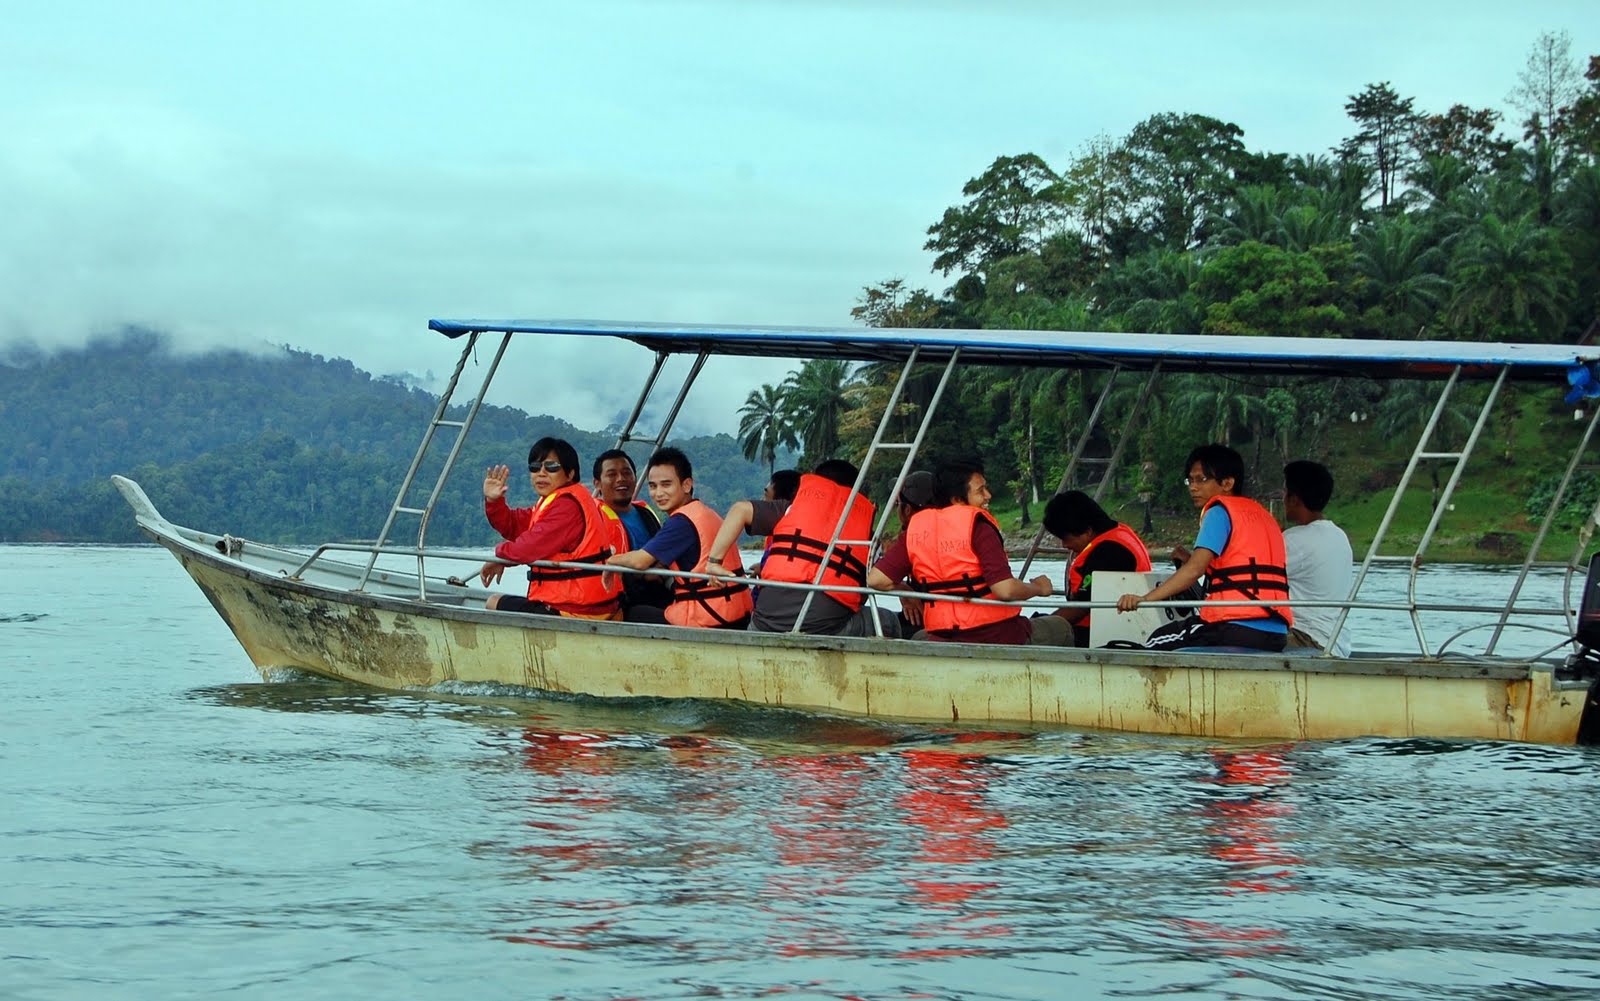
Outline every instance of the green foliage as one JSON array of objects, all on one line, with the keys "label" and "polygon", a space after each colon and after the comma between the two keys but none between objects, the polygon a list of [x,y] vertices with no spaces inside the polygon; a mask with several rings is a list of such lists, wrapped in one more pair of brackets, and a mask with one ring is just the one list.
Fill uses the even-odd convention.
[{"label": "green foliage", "polygon": [[[1580,526],[1600,502],[1600,477],[1593,474],[1577,474],[1569,484],[1557,513],[1555,524],[1558,528],[1572,529]],[[1561,474],[1552,473],[1534,482],[1529,491],[1524,511],[1532,521],[1539,522],[1545,517],[1560,485]]]},{"label": "green foliage", "polygon": [[1346,317],[1335,301],[1338,290],[1313,255],[1250,241],[1220,250],[1206,261],[1201,270],[1196,289],[1202,300],[1209,300],[1201,332],[1219,334],[1336,336],[1344,331]]}]

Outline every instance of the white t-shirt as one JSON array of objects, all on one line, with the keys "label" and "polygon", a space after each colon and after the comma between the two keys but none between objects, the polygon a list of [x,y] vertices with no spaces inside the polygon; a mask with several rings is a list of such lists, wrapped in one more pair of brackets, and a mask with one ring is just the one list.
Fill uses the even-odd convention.
[{"label": "white t-shirt", "polygon": [[[1333,522],[1324,518],[1305,525],[1290,527],[1283,532],[1291,601],[1343,601],[1348,599],[1353,579],[1353,551],[1346,534]],[[1294,627],[1305,633],[1325,649],[1341,609],[1326,607],[1299,607],[1293,607]],[[1349,635],[1350,629],[1348,620],[1333,652],[1335,656],[1348,656],[1350,651]]]}]

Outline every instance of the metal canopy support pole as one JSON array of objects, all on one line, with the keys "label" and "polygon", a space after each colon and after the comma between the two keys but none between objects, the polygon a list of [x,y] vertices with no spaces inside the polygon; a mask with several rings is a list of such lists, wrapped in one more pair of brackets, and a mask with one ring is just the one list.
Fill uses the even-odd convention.
[{"label": "metal canopy support pole", "polygon": [[697,355],[689,371],[654,440],[654,446],[659,449],[664,443],[693,385],[709,357],[709,350],[702,350]]},{"label": "metal canopy support pole", "polygon": [[1455,466],[1435,506],[1428,525],[1418,543],[1408,581],[1408,602],[1412,607],[1411,616],[1422,656],[1430,655],[1419,612],[1416,608],[1416,581],[1424,554],[1444,514],[1449,509],[1449,502],[1492,411],[1509,372],[1509,367],[1502,367],[1481,408],[1477,419],[1467,441],[1459,452],[1425,453],[1422,457],[1441,460],[1454,458]]},{"label": "metal canopy support pole", "polygon": [[[1460,365],[1454,367],[1439,395],[1434,408],[1415,445],[1405,470],[1396,486],[1390,502],[1357,573],[1347,600],[1354,601],[1360,590],[1372,564],[1377,561],[1379,548],[1397,512],[1405,492],[1425,452],[1426,446],[1437,426],[1460,375]],[[1349,608],[1341,608],[1324,649],[1332,649],[1348,617]]]},{"label": "metal canopy support pole", "polygon": [[[1120,461],[1146,403],[1161,375],[1161,365],[1158,361],[1151,369],[1126,417],[1123,432],[1119,435],[1111,457],[1107,461],[1101,480],[1092,497],[1097,501],[1103,496]],[[1019,576],[1024,580],[1041,546],[1046,531],[1042,520],[1024,560]],[[1093,423],[1081,438],[1074,456],[1056,489],[1055,494],[1061,494],[1068,485],[1079,455],[1086,446]],[[1101,406],[1109,397],[1111,384],[1120,370],[1115,370],[1108,380],[1106,388],[1097,402],[1092,420],[1097,421]]]},{"label": "metal canopy support pole", "polygon": [[[499,347],[488,368],[478,393],[469,405],[467,413],[462,421],[458,422],[458,432],[444,461],[444,465],[428,498],[418,531],[419,581],[423,570],[421,562],[427,528],[439,497],[452,470],[467,436],[481,409],[488,387],[509,344],[511,335],[507,333],[503,336]],[[452,422],[439,422],[446,427]]]},{"label": "metal canopy support pole", "polygon": [[[1080,462],[1095,429],[1098,425],[1100,414],[1122,370],[1120,365],[1109,372],[1105,384],[1097,398],[1085,427],[1078,439],[1054,494],[1058,494],[1064,491],[1070,482]],[[1041,520],[1024,561],[1019,576],[1024,579],[1039,549],[1046,530]]]},{"label": "metal canopy support pole", "polygon": [[1521,590],[1563,502],[1572,479],[1600,421],[1600,407],[1596,407],[1580,442],[1572,455],[1563,477],[1558,486],[1511,590],[1504,608],[1485,649],[1486,656],[1493,654],[1512,613]]},{"label": "metal canopy support pole", "polygon": [[[960,357],[960,348],[956,347],[952,352],[915,434],[910,442],[899,443],[883,441],[905,386],[918,359],[920,348],[913,348],[892,391],[858,472],[857,477],[819,565],[813,584],[820,584],[821,578],[836,547],[842,544],[866,545],[870,554],[886,529],[888,518]],[[884,448],[903,448],[906,452],[884,510],[881,514],[869,540],[843,540],[839,538],[855,500],[866,481],[871,464],[878,451]],[[808,591],[790,632],[799,634],[816,592]],[[877,615],[871,614],[874,635],[882,636],[882,627]],[[870,597],[864,603],[875,610],[876,604]]]},{"label": "metal canopy support pole", "polygon": [[651,370],[639,394],[625,425],[619,433],[615,447],[620,448],[632,439],[631,434],[638,421],[665,364],[670,356],[669,352],[657,350],[655,354],[655,360]]},{"label": "metal canopy support pole", "polygon": [[[363,590],[399,514],[415,514],[421,517],[416,551],[418,562],[419,598],[426,598],[422,549],[426,525],[462,442],[475,417],[488,386],[508,346],[512,334],[504,333],[466,418],[460,421],[448,420],[444,417],[468,360],[473,355],[480,332],[475,331],[470,334],[405,476],[383,526],[370,551],[368,561],[354,589]],[[456,439],[433,491],[423,508],[406,507],[405,501],[439,427],[453,427],[457,429]]]}]

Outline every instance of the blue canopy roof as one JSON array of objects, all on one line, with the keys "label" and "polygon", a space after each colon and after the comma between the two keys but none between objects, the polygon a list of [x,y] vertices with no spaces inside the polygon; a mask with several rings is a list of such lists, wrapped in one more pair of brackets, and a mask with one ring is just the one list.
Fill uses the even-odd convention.
[{"label": "blue canopy roof", "polygon": [[965,364],[1040,367],[1149,369],[1158,360],[1168,372],[1243,372],[1389,378],[1425,378],[1443,375],[1456,365],[1465,366],[1463,376],[1484,378],[1509,365],[1511,378],[1566,381],[1570,374],[1588,372],[1600,361],[1600,347],[1539,344],[1052,331],[705,325],[565,320],[433,320],[429,328],[452,338],[475,332],[627,338],[654,351],[787,358],[838,358],[862,361],[902,361],[915,346],[922,361],[943,361],[959,346]]}]

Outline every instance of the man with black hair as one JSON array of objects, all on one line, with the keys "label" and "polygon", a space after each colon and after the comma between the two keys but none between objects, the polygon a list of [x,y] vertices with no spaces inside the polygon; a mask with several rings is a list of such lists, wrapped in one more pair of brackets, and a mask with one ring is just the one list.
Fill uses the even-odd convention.
[{"label": "man with black hair", "polygon": [[[1090,495],[1074,490],[1055,495],[1047,503],[1042,519],[1046,530],[1057,537],[1075,555],[1067,570],[1065,592],[1072,601],[1089,601],[1091,596],[1092,576],[1095,571],[1148,571],[1152,569],[1149,553],[1142,539],[1128,525],[1115,521]],[[1061,608],[1052,613],[1072,624],[1075,646],[1088,647],[1090,639],[1091,612],[1082,608]]]},{"label": "man with black hair", "polygon": [[1205,576],[1205,600],[1196,614],[1157,628],[1145,642],[1150,649],[1174,649],[1199,646],[1233,646],[1281,652],[1294,617],[1287,604],[1225,605],[1220,602],[1245,601],[1286,602],[1289,596],[1283,535],[1275,519],[1262,505],[1246,497],[1243,459],[1235,450],[1216,443],[1196,447],[1185,461],[1185,483],[1195,506],[1201,510],[1201,526],[1192,551],[1172,576],[1143,595],[1125,594],[1118,601],[1119,611],[1135,611],[1143,601],[1164,601],[1180,594]]},{"label": "man with black hair", "polygon": [[593,462],[593,488],[595,497],[602,503],[612,508],[626,530],[630,548],[639,548],[657,533],[660,527],[659,519],[644,501],[636,499],[637,477],[633,461],[625,451],[614,448],[602,452]]},{"label": "man with black hair", "polygon": [[[1028,582],[1018,580],[1012,571],[998,524],[988,510],[991,494],[981,465],[972,460],[941,465],[934,478],[934,498],[936,505],[914,513],[906,532],[885,552],[868,574],[867,585],[880,590],[894,590],[909,580],[912,588],[926,593],[1013,602],[1052,594],[1049,577],[1041,575]],[[1002,644],[1069,645],[1070,628],[1065,621],[1048,615],[1034,620],[1022,617],[1020,604],[1006,606],[949,601],[927,601],[922,608],[924,632],[915,637],[941,641]]]},{"label": "man with black hair", "polygon": [[801,473],[794,469],[776,470],[771,476],[763,492],[763,500],[772,501],[776,500],[789,501],[793,500],[800,485]]},{"label": "man with black hair", "polygon": [[[695,498],[692,466],[686,454],[674,447],[664,447],[653,453],[647,464],[646,481],[653,503],[668,516],[660,531],[643,547],[611,557],[606,563],[642,570],[658,567],[707,575],[711,542],[721,526],[721,518],[707,505]],[[629,622],[652,622],[711,628],[744,629],[748,624],[752,604],[748,588],[742,583],[709,581],[698,578],[673,577],[670,583],[670,601],[663,607],[630,605],[625,616]],[[720,553],[717,563],[732,575],[743,575],[737,550]]]},{"label": "man with black hair", "polygon": [[[761,580],[808,584],[816,581],[826,553],[827,563],[820,584],[857,588],[865,585],[867,545],[829,545],[859,474],[854,464],[834,458],[820,463],[813,473],[800,475],[793,499],[740,500],[734,503],[723,517],[722,526],[711,545],[711,573],[720,574],[717,557],[733,548],[741,533],[769,538],[760,573]],[[803,634],[869,636],[878,634],[869,617],[873,610],[858,592],[824,591],[811,596],[807,607],[808,590],[776,586],[759,588],[750,627],[751,631],[791,632],[799,619]],[[838,538],[859,541],[871,538],[875,508],[868,498],[857,494]],[[898,619],[884,611],[877,612],[884,636],[899,636]]]},{"label": "man with black hair", "polygon": [[[1284,466],[1284,514],[1293,525],[1283,532],[1290,597],[1294,601],[1344,601],[1349,598],[1353,577],[1353,551],[1346,533],[1323,514],[1335,488],[1332,474],[1323,464],[1299,459]],[[1340,610],[1332,607],[1295,607],[1294,624],[1288,633],[1287,647],[1326,650]],[[1332,653],[1343,658],[1350,654],[1347,630],[1342,630]]]},{"label": "man with black hair", "polygon": [[[527,459],[531,482],[539,501],[532,508],[510,508],[506,501],[509,476],[508,466],[489,467],[483,483],[486,519],[506,540],[494,549],[498,561],[485,562],[478,575],[486,587],[500,580],[507,564],[532,564],[538,561],[602,563],[623,544],[624,534],[611,509],[600,506],[580,482],[577,451],[565,440],[545,436],[532,445]],[[599,571],[529,566],[527,598],[510,594],[491,594],[485,605],[491,609],[595,619],[619,619],[618,589]]]},{"label": "man with black hair", "polygon": [[[621,449],[612,448],[603,452],[595,459],[592,470],[594,494],[601,504],[614,512],[626,532],[627,544],[621,551],[637,550],[646,545],[660,530],[660,521],[645,501],[636,499],[637,477],[631,457]],[[636,605],[664,608],[670,600],[670,590],[665,580],[654,576],[627,574],[622,578],[623,592],[621,600],[624,608]]]}]

